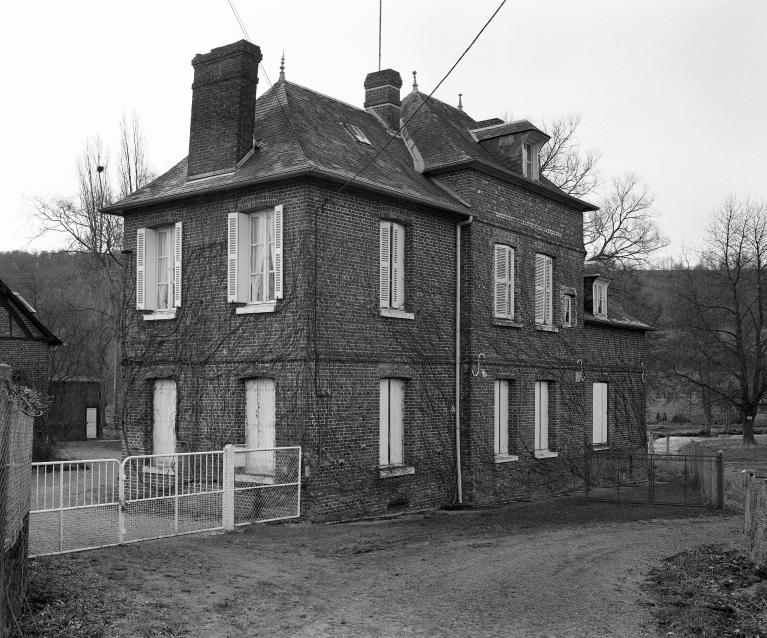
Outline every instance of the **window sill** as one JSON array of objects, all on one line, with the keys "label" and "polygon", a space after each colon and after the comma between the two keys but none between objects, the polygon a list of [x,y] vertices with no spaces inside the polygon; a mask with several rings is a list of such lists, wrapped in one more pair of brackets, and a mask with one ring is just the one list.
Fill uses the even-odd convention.
[{"label": "window sill", "polygon": [[557,333],[559,329],[556,326],[552,325],[539,324],[535,324],[535,329],[541,331]]},{"label": "window sill", "polygon": [[592,449],[593,451],[597,451],[610,450],[610,445],[605,443],[603,444],[594,444],[592,445]]},{"label": "window sill", "polygon": [[273,485],[275,482],[274,476],[267,474],[245,473],[236,473],[234,476],[235,483],[242,483],[260,485]]},{"label": "window sill", "polygon": [[558,457],[558,452],[554,451],[546,450],[536,450],[534,453],[535,458],[537,459],[554,458]]},{"label": "window sill", "polygon": [[509,319],[505,319],[497,317],[493,317],[493,325],[495,326],[513,328],[522,328],[524,324]]},{"label": "window sill", "polygon": [[494,463],[499,464],[517,461],[520,459],[517,455],[508,455],[496,454],[494,457]]},{"label": "window sill", "polygon": [[175,475],[174,469],[170,465],[170,461],[167,467],[148,465],[144,465],[142,469],[143,473],[147,474],[168,475],[172,476]]},{"label": "window sill", "polygon": [[176,309],[174,308],[169,310],[153,311],[149,313],[143,315],[143,321],[153,321],[172,320],[176,318]]},{"label": "window sill", "polygon": [[415,472],[414,467],[399,465],[391,465],[387,466],[379,466],[379,474],[380,478],[386,478],[409,475],[413,475]]},{"label": "window sill", "polygon": [[405,311],[400,309],[388,308],[380,308],[380,315],[384,317],[397,318],[401,319],[414,320],[414,313]]},{"label": "window sill", "polygon": [[276,301],[271,302],[261,303],[252,303],[243,305],[236,308],[236,314],[243,314],[266,313],[274,312],[276,308]]}]

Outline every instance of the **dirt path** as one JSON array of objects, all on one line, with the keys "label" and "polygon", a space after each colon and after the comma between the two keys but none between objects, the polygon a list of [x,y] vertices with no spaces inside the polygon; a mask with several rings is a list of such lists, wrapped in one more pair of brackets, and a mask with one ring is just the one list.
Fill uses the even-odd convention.
[{"label": "dirt path", "polygon": [[639,584],[657,560],[697,543],[738,540],[741,519],[679,508],[637,507],[590,503],[570,498],[479,511],[434,513],[394,520],[337,525],[266,525],[227,535],[185,537],[40,560],[33,571],[55,589],[57,574],[70,589],[74,578],[88,602],[83,623],[100,623],[105,635],[114,636],[520,636],[607,636],[638,637],[655,635]]}]

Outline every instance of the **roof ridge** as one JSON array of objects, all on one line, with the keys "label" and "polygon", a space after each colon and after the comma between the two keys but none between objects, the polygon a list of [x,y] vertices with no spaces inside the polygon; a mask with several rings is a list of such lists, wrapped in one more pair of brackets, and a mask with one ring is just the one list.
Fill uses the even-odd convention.
[{"label": "roof ridge", "polygon": [[290,84],[295,87],[301,89],[305,90],[325,98],[344,105],[361,112],[368,114],[371,114],[365,109],[321,92],[311,88],[298,84],[294,82],[290,82],[286,80],[284,84]]}]

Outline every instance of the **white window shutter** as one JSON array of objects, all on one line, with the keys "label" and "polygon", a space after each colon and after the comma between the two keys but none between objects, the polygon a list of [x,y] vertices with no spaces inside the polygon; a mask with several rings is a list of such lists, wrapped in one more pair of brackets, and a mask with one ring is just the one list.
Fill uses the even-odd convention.
[{"label": "white window shutter", "polygon": [[508,393],[509,383],[505,380],[499,380],[495,382],[495,454],[508,455],[509,451],[508,434],[508,429],[509,411],[508,407],[509,391]]},{"label": "white window shutter", "polygon": [[248,216],[244,214],[235,212],[228,215],[227,224],[227,300],[231,303],[245,303],[247,299],[249,252],[248,248],[249,236]]},{"label": "white window shutter", "polygon": [[379,465],[389,465],[389,402],[390,398],[389,387],[390,380],[385,378],[380,380],[379,417]]},{"label": "white window shutter", "polygon": [[381,222],[380,227],[379,266],[379,298],[381,307],[390,307],[391,303],[391,222]]},{"label": "white window shutter", "polygon": [[182,293],[182,222],[175,223],[174,244],[174,307],[181,307]]},{"label": "white window shutter", "polygon": [[514,318],[515,299],[514,282],[515,275],[514,268],[515,268],[514,259],[515,254],[513,248],[507,246],[506,250],[507,266],[506,270],[507,286],[507,316],[510,320]]},{"label": "white window shutter", "polygon": [[546,275],[545,271],[546,267],[546,256],[541,254],[536,254],[535,259],[535,323],[540,324],[545,324],[545,295]]},{"label": "white window shutter", "polygon": [[136,253],[136,307],[140,310],[144,310],[146,306],[146,228],[140,228],[137,230]]},{"label": "white window shutter", "polygon": [[544,450],[548,449],[548,424],[549,417],[548,413],[549,401],[549,384],[545,381],[535,382],[535,450]]},{"label": "white window shutter", "polygon": [[275,289],[275,299],[283,299],[283,205],[277,205],[274,210],[274,267]]},{"label": "white window shutter", "polygon": [[403,422],[404,404],[404,381],[401,379],[390,379],[390,402],[389,409],[390,427],[389,462],[393,465],[402,465],[404,460],[403,453],[403,448],[404,426]]},{"label": "white window shutter", "polygon": [[391,225],[392,259],[391,257],[392,271],[391,281],[392,291],[391,295],[392,303],[392,307],[400,309],[404,307],[405,292],[404,288],[405,280],[404,255],[404,229],[401,225],[392,223]]},{"label": "white window shutter", "polygon": [[506,246],[496,244],[494,247],[494,315],[499,318],[507,318],[509,305],[507,279],[507,261]]},{"label": "white window shutter", "polygon": [[550,326],[553,322],[553,289],[552,274],[553,266],[551,257],[545,257],[545,273],[546,277],[545,288],[545,318],[544,323]]},{"label": "white window shutter", "polygon": [[143,247],[144,297],[143,310],[157,310],[157,231],[149,228],[139,229],[143,231],[144,240]]}]

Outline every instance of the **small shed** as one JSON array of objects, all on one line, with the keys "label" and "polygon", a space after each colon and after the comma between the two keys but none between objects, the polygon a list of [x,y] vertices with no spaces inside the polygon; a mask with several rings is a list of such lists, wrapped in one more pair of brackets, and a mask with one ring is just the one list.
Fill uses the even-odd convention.
[{"label": "small shed", "polygon": [[53,407],[50,412],[49,421],[57,440],[81,440],[101,438],[103,432],[105,409],[105,384],[103,379],[87,377],[75,377],[54,381],[52,385],[53,399]]}]

